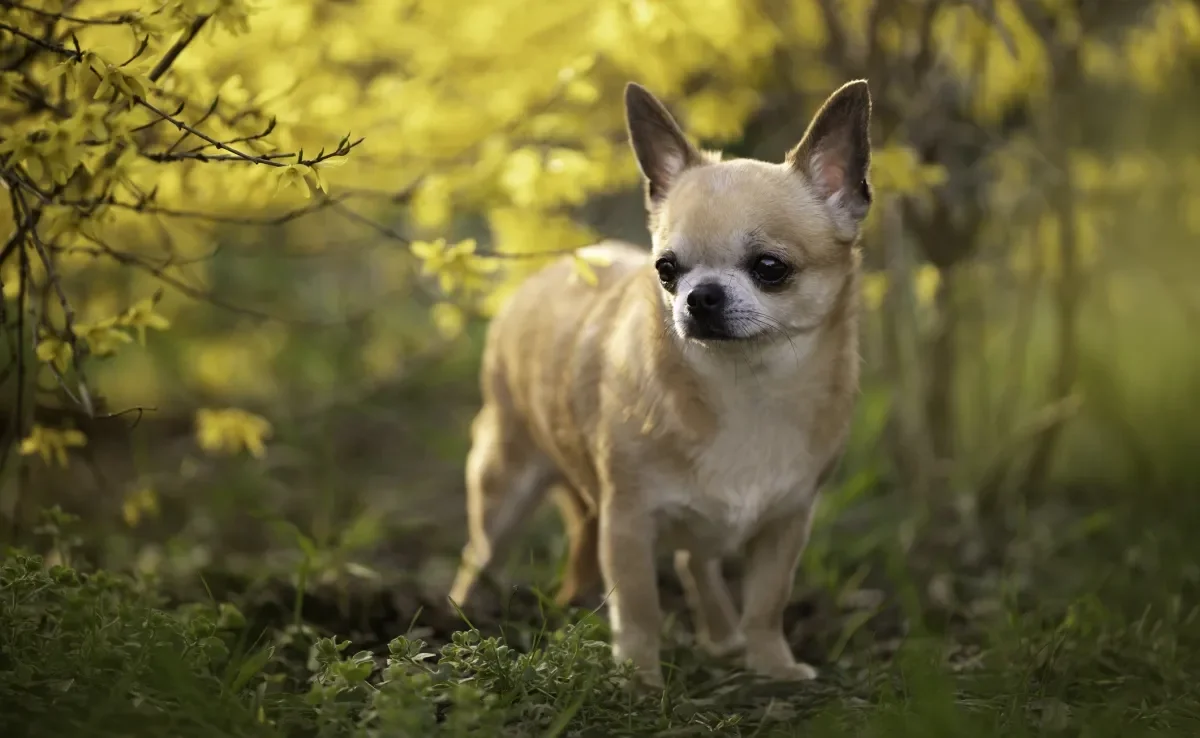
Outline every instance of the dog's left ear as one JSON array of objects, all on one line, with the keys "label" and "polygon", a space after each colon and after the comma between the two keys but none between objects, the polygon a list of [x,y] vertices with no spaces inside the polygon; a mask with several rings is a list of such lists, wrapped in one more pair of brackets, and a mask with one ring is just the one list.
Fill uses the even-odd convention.
[{"label": "dog's left ear", "polygon": [[814,117],[800,143],[787,154],[786,162],[791,168],[804,176],[819,197],[829,208],[842,240],[856,240],[862,222],[868,213],[872,198],[869,174],[871,152],[869,135],[871,99],[867,80],[857,80],[845,84],[828,98]]}]

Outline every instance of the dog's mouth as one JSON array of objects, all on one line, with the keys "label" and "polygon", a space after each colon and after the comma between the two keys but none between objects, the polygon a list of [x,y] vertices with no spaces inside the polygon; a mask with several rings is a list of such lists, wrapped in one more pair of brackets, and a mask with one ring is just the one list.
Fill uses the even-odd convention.
[{"label": "dog's mouth", "polygon": [[725,322],[700,321],[690,317],[683,321],[680,327],[680,332],[684,338],[705,342],[716,341],[736,341],[744,337],[733,334]]}]

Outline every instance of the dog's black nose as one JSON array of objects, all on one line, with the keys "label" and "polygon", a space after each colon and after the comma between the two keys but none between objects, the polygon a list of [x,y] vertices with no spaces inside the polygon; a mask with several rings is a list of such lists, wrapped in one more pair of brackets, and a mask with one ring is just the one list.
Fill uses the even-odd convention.
[{"label": "dog's black nose", "polygon": [[725,305],[726,297],[724,288],[716,282],[706,282],[698,285],[689,292],[686,299],[689,313],[694,317],[700,319],[710,319],[718,315]]}]

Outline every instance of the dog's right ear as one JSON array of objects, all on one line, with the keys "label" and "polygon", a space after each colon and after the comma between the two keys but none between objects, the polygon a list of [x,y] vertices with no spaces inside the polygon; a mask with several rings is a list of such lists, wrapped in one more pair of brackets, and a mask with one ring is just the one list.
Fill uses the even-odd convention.
[{"label": "dog's right ear", "polygon": [[640,169],[646,181],[647,204],[652,206],[661,202],[672,184],[684,170],[701,162],[700,153],[686,140],[681,129],[662,103],[648,91],[636,83],[629,82],[625,90],[626,117],[630,142]]}]

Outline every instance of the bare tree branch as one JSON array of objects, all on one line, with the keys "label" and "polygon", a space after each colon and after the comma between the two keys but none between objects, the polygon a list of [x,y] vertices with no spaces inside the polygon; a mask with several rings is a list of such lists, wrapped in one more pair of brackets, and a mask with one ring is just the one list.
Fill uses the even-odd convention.
[{"label": "bare tree branch", "polygon": [[212,16],[202,15],[194,19],[178,40],[172,45],[155,66],[147,75],[152,82],[157,82],[170,68],[182,53],[198,34]]}]

